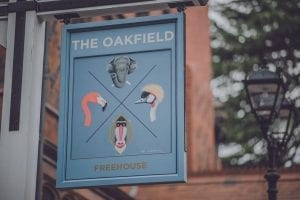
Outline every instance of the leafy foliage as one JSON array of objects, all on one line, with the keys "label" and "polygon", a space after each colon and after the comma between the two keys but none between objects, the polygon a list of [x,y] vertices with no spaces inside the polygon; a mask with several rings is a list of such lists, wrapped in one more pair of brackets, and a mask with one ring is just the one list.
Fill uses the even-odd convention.
[{"label": "leafy foliage", "polygon": [[286,78],[289,90],[287,94],[289,98],[296,101],[297,104],[300,100],[300,0],[291,0],[287,1],[275,0],[230,0],[225,3],[213,1],[210,7],[212,42],[214,79],[212,83],[213,92],[216,100],[221,106],[217,110],[217,125],[216,129],[217,139],[220,145],[227,145],[234,144],[240,146],[240,150],[228,156],[223,158],[223,165],[248,165],[264,163],[265,145],[262,145],[260,131],[257,126],[255,120],[250,112],[250,107],[245,101],[245,95],[243,91],[243,86],[241,82],[244,78],[246,73],[264,66],[273,71],[281,70],[284,74]]}]

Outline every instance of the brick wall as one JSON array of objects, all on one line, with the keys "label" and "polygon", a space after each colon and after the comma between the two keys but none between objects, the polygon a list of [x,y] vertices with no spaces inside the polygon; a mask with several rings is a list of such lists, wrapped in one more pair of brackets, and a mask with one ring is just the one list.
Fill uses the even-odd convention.
[{"label": "brick wall", "polygon": [[[268,200],[267,191],[267,186],[263,176],[264,173],[258,172],[253,174],[249,174],[245,170],[245,174],[227,175],[218,175],[195,177],[190,178],[188,184],[161,185],[151,186],[140,186],[136,198],[138,200],[159,200],[170,199],[199,200]],[[298,200],[300,196],[300,172],[294,172],[292,173],[282,173],[278,186],[279,190],[278,197],[279,200]]]},{"label": "brick wall", "polygon": [[211,63],[210,38],[208,29],[209,25],[207,13],[208,11],[207,7],[197,7],[193,8],[188,8],[186,12],[186,52],[187,74],[187,121],[188,149],[188,166],[189,174],[196,174],[205,171],[212,171],[219,170],[221,166],[216,154],[214,131],[214,114],[213,99],[210,87],[210,82],[212,74]]},{"label": "brick wall", "polygon": [[[122,191],[135,195],[137,200],[154,199],[174,199],[233,200],[237,199],[250,200],[266,200],[266,184],[263,178],[263,172],[250,173],[246,170],[241,174],[234,174],[230,175],[216,174],[216,172],[221,170],[221,165],[216,153],[214,133],[214,114],[213,101],[210,86],[210,80],[212,75],[211,66],[211,57],[209,33],[209,23],[207,15],[207,7],[189,8],[186,10],[187,15],[187,44],[186,55],[187,65],[186,76],[187,80],[186,84],[187,122],[188,154],[188,169],[190,177],[187,184],[176,184],[129,187],[121,187]],[[46,61],[47,68],[46,75],[46,88],[47,106],[43,129],[46,138],[53,143],[57,143],[58,118],[59,86],[60,56],[60,38],[62,24],[58,23],[48,23],[48,45]],[[279,185],[280,190],[279,195],[279,199],[293,200],[300,199],[300,174],[298,170],[290,173],[285,173],[280,180]],[[150,12],[154,15],[160,14],[162,12]],[[55,178],[53,169],[49,172]],[[132,13],[125,16],[128,17],[133,17]]]},{"label": "brick wall", "polygon": [[47,103],[54,107],[54,108],[58,108],[59,101],[60,73],[60,53],[61,35],[62,23],[56,22],[48,22],[47,25],[47,47],[46,54],[47,56],[45,57],[46,61],[46,79],[47,77],[46,86],[46,92]]}]

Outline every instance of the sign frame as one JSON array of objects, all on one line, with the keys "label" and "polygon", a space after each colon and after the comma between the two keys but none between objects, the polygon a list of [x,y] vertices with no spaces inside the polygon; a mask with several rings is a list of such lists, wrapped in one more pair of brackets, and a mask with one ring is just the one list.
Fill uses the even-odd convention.
[{"label": "sign frame", "polygon": [[[59,126],[58,157],[56,186],[59,188],[73,188],[97,186],[127,185],[138,184],[170,183],[187,181],[186,158],[185,118],[185,15],[183,11],[176,14],[171,14],[153,17],[143,17],[121,20],[114,20],[102,22],[95,22],[80,24],[72,24],[64,26],[62,36],[61,71],[60,109]],[[72,34],[86,32],[90,30],[100,30],[121,29],[133,27],[141,27],[151,25],[155,26],[156,24],[160,25],[167,24],[174,24],[175,30],[175,37],[174,41],[176,46],[173,50],[175,62],[169,66],[174,69],[174,84],[175,91],[173,95],[175,104],[175,110],[170,114],[174,114],[174,128],[171,127],[171,133],[174,137],[171,142],[175,147],[170,155],[174,157],[174,172],[170,173],[152,174],[148,172],[144,174],[123,176],[121,177],[97,177],[67,178],[71,167],[69,159],[70,151],[68,145],[70,143],[68,134],[72,134],[70,131],[70,102],[72,99],[70,96],[70,82],[72,82],[70,78],[72,61],[70,50],[72,45],[71,38]],[[156,167],[163,167],[163,161],[161,166],[158,162]],[[71,83],[71,89],[73,86],[74,83]],[[110,162],[114,164],[114,159]]]},{"label": "sign frame", "polygon": [[34,1],[28,1],[6,2],[0,3],[0,19],[6,19],[9,13],[21,12],[28,11],[35,11],[39,17],[45,20],[68,20],[71,18],[88,17],[102,15],[120,14],[138,11],[142,12],[144,11],[159,10],[168,9],[180,6],[184,6],[188,7],[193,6],[203,6],[207,5],[208,0],[103,0],[99,1],[91,0],[80,1],[76,0],[38,0]]}]

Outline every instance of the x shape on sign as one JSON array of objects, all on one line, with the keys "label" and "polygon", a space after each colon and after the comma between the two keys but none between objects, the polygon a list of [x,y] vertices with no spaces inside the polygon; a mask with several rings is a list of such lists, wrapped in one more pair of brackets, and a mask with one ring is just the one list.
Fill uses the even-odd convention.
[{"label": "x shape on sign", "polygon": [[154,70],[157,65],[154,65],[136,85],[128,94],[123,100],[121,100],[106,87],[90,70],[89,73],[101,86],[102,86],[120,103],[117,106],[109,115],[98,127],[89,137],[86,141],[87,144],[91,139],[91,138],[95,136],[96,134],[107,121],[115,112],[120,106],[122,106],[136,118],[156,139],[157,137],[157,135],[156,135],[152,132],[150,128],[147,127],[145,123],[140,120],[134,113],[134,112],[127,107],[124,103],[127,99],[135,90],[150,73]]}]

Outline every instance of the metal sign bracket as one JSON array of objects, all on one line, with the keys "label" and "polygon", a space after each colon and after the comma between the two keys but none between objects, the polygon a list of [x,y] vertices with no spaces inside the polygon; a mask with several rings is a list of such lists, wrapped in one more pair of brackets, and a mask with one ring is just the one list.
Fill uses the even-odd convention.
[{"label": "metal sign bracket", "polygon": [[69,24],[71,20],[71,19],[76,18],[80,18],[80,15],[77,13],[69,13],[67,14],[61,14],[55,15],[55,17],[56,19],[61,21],[61,22],[65,24]]},{"label": "metal sign bracket", "polygon": [[6,19],[9,13],[13,13],[31,11],[36,11],[37,15],[44,20],[55,20],[57,15],[73,14],[74,13],[81,17],[88,17],[97,15],[101,14],[102,15],[118,14],[128,12],[134,12],[138,10],[145,11],[156,10],[160,9],[179,8],[193,6],[205,6],[209,0],[178,0],[174,1],[170,0],[104,0],[100,1],[90,0],[81,1],[75,0],[37,0],[25,1],[23,0],[14,2],[4,3],[0,5],[0,19]]},{"label": "metal sign bracket", "polygon": [[177,8],[177,11],[180,12],[185,10],[187,8],[185,7],[191,6],[191,3],[189,2],[184,2],[182,3],[172,3],[168,4],[170,8]]}]

